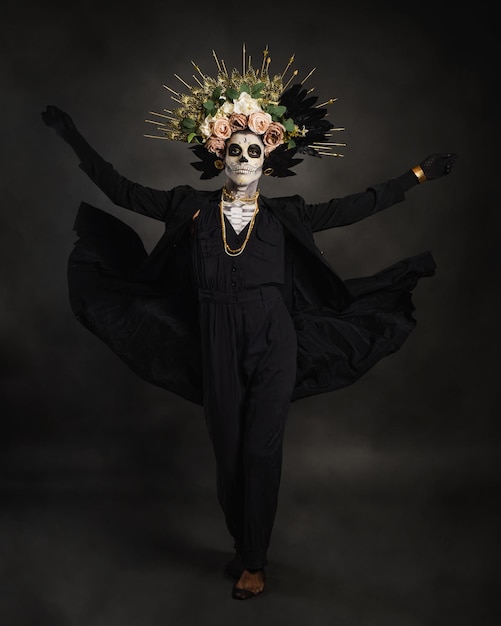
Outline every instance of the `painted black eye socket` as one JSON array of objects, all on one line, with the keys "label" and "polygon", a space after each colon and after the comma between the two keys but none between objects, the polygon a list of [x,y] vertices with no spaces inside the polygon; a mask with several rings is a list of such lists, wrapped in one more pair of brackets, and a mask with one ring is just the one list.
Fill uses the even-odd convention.
[{"label": "painted black eye socket", "polygon": [[231,156],[239,156],[242,152],[242,151],[241,147],[237,144],[231,144],[228,148],[228,155]]},{"label": "painted black eye socket", "polygon": [[260,146],[256,144],[251,144],[248,149],[248,153],[250,157],[255,158],[259,158],[261,155],[262,151]]},{"label": "painted black eye socket", "polygon": [[[248,147],[247,152],[248,156],[252,158],[258,158],[261,156],[262,152],[261,146],[257,144],[252,144]],[[228,156],[238,157],[243,154],[242,147],[238,144],[234,143],[229,145],[228,150]]]}]

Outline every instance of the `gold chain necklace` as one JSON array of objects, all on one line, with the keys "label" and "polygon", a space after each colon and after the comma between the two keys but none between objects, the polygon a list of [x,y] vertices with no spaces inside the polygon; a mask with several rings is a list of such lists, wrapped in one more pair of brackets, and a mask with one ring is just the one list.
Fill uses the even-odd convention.
[{"label": "gold chain necklace", "polygon": [[220,206],[220,216],[222,233],[222,237],[225,251],[228,256],[237,256],[241,254],[244,250],[249,240],[251,234],[258,211],[259,211],[257,197],[258,199],[259,192],[257,192],[255,198],[255,208],[251,219],[249,224],[247,233],[243,243],[239,248],[232,249],[227,242],[226,233],[226,228],[224,216],[223,205],[223,200],[221,197]]},{"label": "gold chain necklace", "polygon": [[259,190],[250,196],[237,196],[234,191],[228,191],[224,186],[222,190],[222,195],[227,199],[231,201],[237,200],[244,203],[248,203],[256,201],[259,195]]}]

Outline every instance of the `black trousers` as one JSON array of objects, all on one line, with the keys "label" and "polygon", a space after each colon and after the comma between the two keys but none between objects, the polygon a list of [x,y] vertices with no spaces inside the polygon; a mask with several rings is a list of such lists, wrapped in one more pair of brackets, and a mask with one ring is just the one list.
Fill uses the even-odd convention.
[{"label": "black trousers", "polygon": [[257,569],[265,566],[277,507],[282,465],[282,453],[284,433],[296,372],[296,336],[293,323],[277,288],[271,287],[231,294],[200,291],[200,317],[203,342],[204,398],[206,420],[215,455],[217,474],[217,493],[236,552],[242,554],[245,568]]}]

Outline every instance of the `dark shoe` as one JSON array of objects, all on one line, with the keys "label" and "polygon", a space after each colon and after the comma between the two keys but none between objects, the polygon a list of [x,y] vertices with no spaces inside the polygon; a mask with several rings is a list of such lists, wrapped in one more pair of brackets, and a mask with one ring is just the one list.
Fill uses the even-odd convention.
[{"label": "dark shoe", "polygon": [[232,598],[240,600],[244,600],[252,598],[257,596],[261,594],[264,590],[260,592],[255,593],[249,590],[245,589],[241,589],[234,586],[232,592]]}]

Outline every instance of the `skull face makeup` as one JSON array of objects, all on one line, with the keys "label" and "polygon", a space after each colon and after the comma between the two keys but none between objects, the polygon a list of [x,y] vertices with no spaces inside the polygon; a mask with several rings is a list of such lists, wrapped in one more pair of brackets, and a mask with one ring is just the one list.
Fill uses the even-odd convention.
[{"label": "skull face makeup", "polygon": [[257,182],[262,174],[262,168],[264,160],[264,144],[259,136],[252,132],[248,131],[234,133],[227,142],[225,165],[225,172],[233,187],[240,188],[247,188],[251,185],[257,188]]}]

